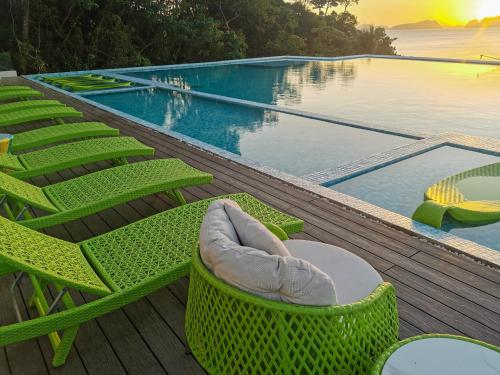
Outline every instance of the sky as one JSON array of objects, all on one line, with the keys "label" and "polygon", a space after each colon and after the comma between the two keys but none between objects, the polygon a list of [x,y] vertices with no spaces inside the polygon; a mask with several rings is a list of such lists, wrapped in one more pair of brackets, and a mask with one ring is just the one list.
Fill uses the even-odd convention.
[{"label": "sky", "polygon": [[360,24],[371,24],[389,26],[405,23],[416,22],[428,19],[436,20],[442,24],[449,25],[465,24],[472,19],[481,19],[485,17],[500,15],[500,0],[360,0],[359,5],[355,5],[350,8],[350,12],[357,16]]}]

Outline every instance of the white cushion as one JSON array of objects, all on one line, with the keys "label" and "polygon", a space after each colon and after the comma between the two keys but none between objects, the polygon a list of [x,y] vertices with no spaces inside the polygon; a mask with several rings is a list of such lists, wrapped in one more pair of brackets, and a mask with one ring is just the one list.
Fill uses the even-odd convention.
[{"label": "white cushion", "polygon": [[349,304],[361,300],[370,294],[383,280],[376,270],[368,263],[356,255],[341,248],[331,245],[318,242],[299,240],[288,240],[283,242],[288,249],[292,256],[306,260],[322,270],[332,279],[335,286],[337,300],[338,304]]},{"label": "white cushion", "polygon": [[272,255],[265,251],[240,244],[229,228],[232,223],[226,211],[228,206],[235,208],[235,203],[227,200],[219,200],[211,204],[203,221],[200,233],[199,245],[201,258],[206,266],[219,278],[245,291],[270,299],[306,305],[322,306],[336,304],[335,290],[334,285],[330,277],[315,266],[304,260],[289,256]]},{"label": "white cushion", "polygon": [[290,256],[289,252],[281,240],[261,223],[250,215],[246,213],[238,206],[236,202],[227,199],[224,205],[227,214],[239,238],[240,245],[246,246],[265,251],[271,255]]}]

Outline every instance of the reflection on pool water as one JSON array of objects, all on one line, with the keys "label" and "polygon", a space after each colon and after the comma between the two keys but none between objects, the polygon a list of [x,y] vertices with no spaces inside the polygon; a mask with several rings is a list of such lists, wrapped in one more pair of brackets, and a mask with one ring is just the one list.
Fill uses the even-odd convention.
[{"label": "reflection on pool water", "polygon": [[[332,189],[361,199],[368,202],[411,218],[415,209],[422,203],[424,194],[428,187],[446,177],[477,167],[499,161],[498,157],[451,147],[443,147],[423,154],[331,186]],[[462,225],[449,219],[445,224],[442,229],[462,237],[495,249],[500,250],[500,223],[474,227]]]},{"label": "reflection on pool water", "polygon": [[287,107],[395,129],[432,133],[453,132],[500,138],[499,122],[500,114],[500,95],[498,89],[500,85],[500,66],[488,65],[381,59],[356,59],[340,61],[278,62],[229,65],[197,68],[148,71],[126,74],[132,76],[160,81],[193,90]]},{"label": "reflection on pool water", "polygon": [[150,90],[101,95],[87,96],[92,100],[209,144],[226,150],[243,157],[297,176],[338,165],[399,146],[413,142],[412,139],[348,127],[286,114],[219,102],[163,90]]}]

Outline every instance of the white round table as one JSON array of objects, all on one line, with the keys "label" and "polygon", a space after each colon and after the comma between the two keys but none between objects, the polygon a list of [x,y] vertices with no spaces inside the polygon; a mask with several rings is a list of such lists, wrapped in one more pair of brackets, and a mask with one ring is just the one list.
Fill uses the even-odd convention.
[{"label": "white round table", "polygon": [[500,353],[491,347],[481,345],[464,338],[448,336],[450,337],[424,337],[417,338],[403,345],[395,350],[386,361],[382,369],[381,375],[500,375]]}]

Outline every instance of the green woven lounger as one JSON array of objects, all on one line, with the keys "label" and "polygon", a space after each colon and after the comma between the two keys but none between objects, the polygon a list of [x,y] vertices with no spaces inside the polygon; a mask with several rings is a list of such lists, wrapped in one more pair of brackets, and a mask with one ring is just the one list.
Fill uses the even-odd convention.
[{"label": "green woven lounger", "polygon": [[[0,217],[0,275],[18,272],[17,281],[24,275],[34,286],[34,293],[30,301],[40,313],[40,317],[0,327],[0,347],[48,334],[55,353],[52,362],[53,366],[59,366],[65,363],[80,324],[120,308],[153,292],[187,275],[191,264],[191,255],[197,245],[200,227],[208,206],[215,198],[180,206],[78,244],[69,243],[31,230]],[[261,221],[279,226],[289,234],[302,230],[302,221],[277,211],[247,194],[236,194],[227,197],[235,201],[247,212]],[[76,306],[68,292],[71,288],[101,297],[86,304]],[[47,300],[43,292],[50,283],[59,293],[54,300]],[[60,305],[65,308],[58,312],[54,307]]]},{"label": "green woven lounger", "polygon": [[30,90],[22,89],[20,90],[9,90],[1,92],[0,93],[0,101],[5,100],[10,100],[14,99],[23,100],[34,97],[41,97],[44,95],[40,92],[35,90]]},{"label": "green woven lounger", "polygon": [[64,104],[56,100],[29,100],[25,101],[22,101],[4,104],[0,104],[0,114],[3,114],[13,112],[20,110],[27,109],[41,108],[50,107],[65,106]]},{"label": "green woven lounger", "polygon": [[[180,190],[185,187],[212,183],[212,175],[198,170],[177,159],[158,159],[124,165],[103,170],[40,188],[0,172],[0,194],[4,194],[3,207],[10,219],[21,220],[22,224],[34,229],[38,229],[62,223],[95,213],[119,204],[148,195],[164,192],[182,205],[186,202]],[[30,206],[46,212],[45,216],[32,217],[29,211]]]},{"label": "green woven lounger", "polygon": [[22,85],[7,85],[3,86],[0,86],[0,92],[5,92],[13,90],[33,90],[30,86]]},{"label": "green woven lounger", "polygon": [[55,172],[74,167],[106,160],[112,160],[119,164],[126,164],[126,157],[154,155],[154,149],[143,144],[132,137],[108,137],[104,138],[97,138],[67,143],[40,150],[25,153],[20,155],[6,154],[0,154],[0,168],[11,170],[10,175],[20,179],[25,179]]},{"label": "green woven lounger", "polygon": [[88,91],[108,89],[127,87],[133,86],[131,82],[112,82],[108,83],[102,83],[96,84],[98,83],[86,84],[84,83],[80,84],[76,84],[72,83],[63,85],[62,88],[67,89],[74,91]]},{"label": "green woven lounger", "polygon": [[120,81],[114,78],[95,75],[78,75],[76,76],[71,76],[49,77],[44,78],[45,81],[58,86],[66,90],[77,91],[99,90],[133,86],[133,83],[128,81]]},{"label": "green woven lounger", "polygon": [[14,152],[47,145],[54,143],[90,137],[115,136],[119,135],[119,130],[100,122],[80,122],[78,123],[70,123],[46,127],[23,132],[15,134],[12,140],[12,151]]},{"label": "green woven lounger", "polygon": [[57,106],[55,107],[25,109],[8,113],[0,114],[0,127],[6,127],[33,121],[42,120],[53,120],[59,123],[64,123],[63,118],[74,118],[83,117],[82,113],[70,107],[62,106]]},{"label": "green woven lounger", "polygon": [[104,76],[91,74],[86,74],[84,75],[61,76],[49,77],[43,77],[43,81],[50,83],[71,82],[95,82],[96,80],[106,82],[112,82],[117,81],[112,77],[106,78]]}]

